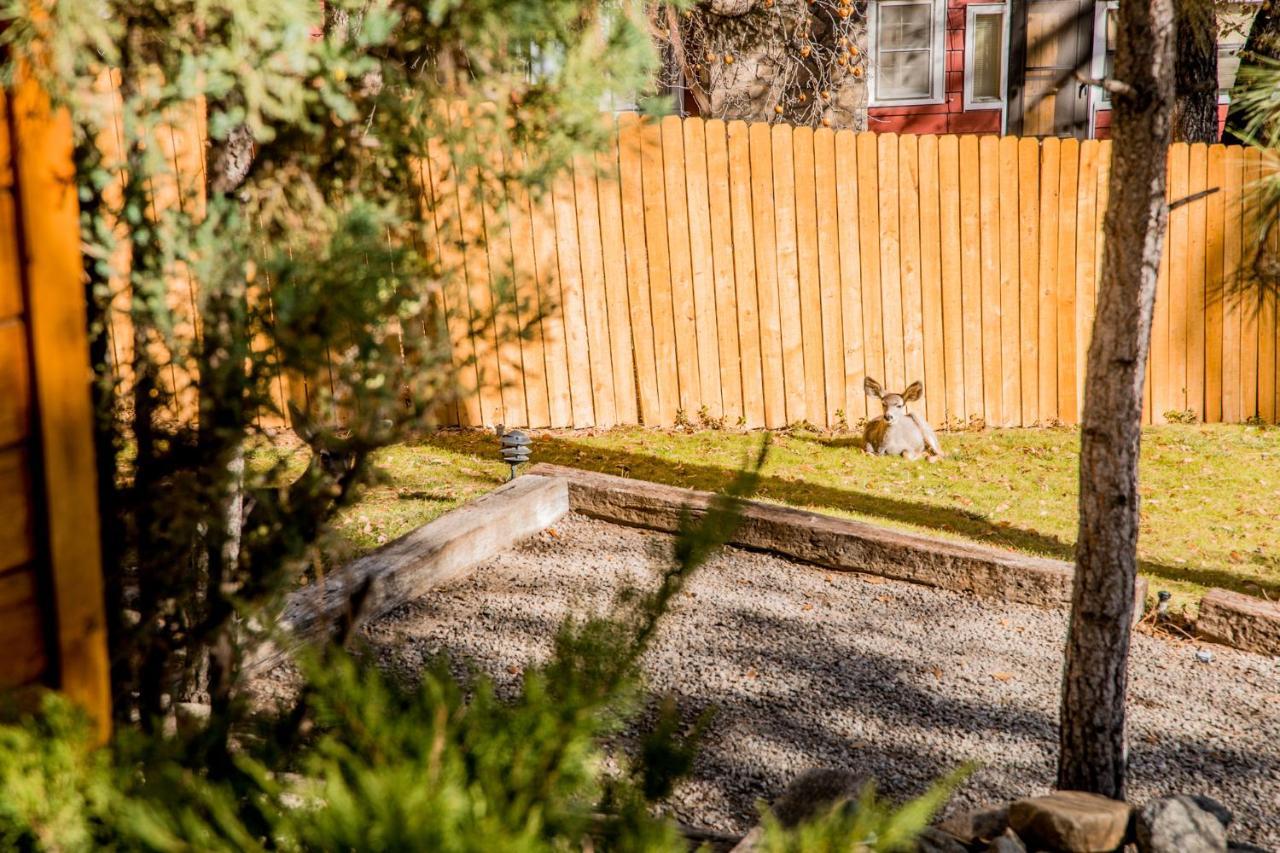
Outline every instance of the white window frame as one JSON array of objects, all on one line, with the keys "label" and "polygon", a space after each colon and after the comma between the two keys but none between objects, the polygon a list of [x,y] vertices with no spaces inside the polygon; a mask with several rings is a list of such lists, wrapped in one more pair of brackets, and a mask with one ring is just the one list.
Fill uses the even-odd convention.
[{"label": "white window frame", "polygon": [[875,0],[869,4],[868,27],[868,50],[870,57],[868,64],[869,107],[929,105],[946,103],[946,57],[945,30],[947,5],[946,0],[931,0],[933,23],[931,86],[932,94],[927,97],[883,99],[877,97],[877,75],[879,28],[879,10],[881,6],[919,5],[922,0]]},{"label": "white window frame", "polygon": [[[1006,3],[967,4],[966,12],[963,83],[963,106],[966,111],[977,110],[1003,110],[1007,99],[1007,80],[1009,48],[1010,20],[1009,9]],[[973,86],[973,61],[975,57],[975,20],[978,15],[1000,13],[1002,17],[999,93],[998,98],[994,100],[974,101],[972,92]]]},{"label": "white window frame", "polygon": [[[1119,6],[1118,0],[1108,0],[1108,2],[1096,3],[1094,12],[1093,41],[1091,67],[1091,76],[1095,81],[1104,79],[1106,60],[1106,17],[1109,11],[1118,10]],[[1095,139],[1096,125],[1096,115],[1099,110],[1112,110],[1112,105],[1106,98],[1105,90],[1099,85],[1091,85],[1090,92],[1088,138]]]}]

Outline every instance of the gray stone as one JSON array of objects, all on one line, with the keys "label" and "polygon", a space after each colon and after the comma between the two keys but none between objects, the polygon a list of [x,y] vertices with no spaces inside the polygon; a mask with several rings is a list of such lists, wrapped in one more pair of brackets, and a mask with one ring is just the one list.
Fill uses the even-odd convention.
[{"label": "gray stone", "polygon": [[924,830],[916,839],[916,853],[969,853],[969,848],[957,838],[935,827],[931,827]]},{"label": "gray stone", "polygon": [[1152,801],[1144,806],[1138,814],[1135,823],[1136,842],[1140,853],[1224,853],[1227,849],[1226,827],[1214,814],[1200,807],[1192,797],[1180,795]]},{"label": "gray stone", "polygon": [[1045,849],[1067,853],[1107,853],[1119,847],[1125,839],[1132,809],[1127,804],[1094,794],[1076,791],[1059,791],[1046,796],[1019,800],[1010,805],[1009,825],[1031,849]]},{"label": "gray stone", "polygon": [[1212,814],[1221,822],[1223,826],[1229,828],[1233,818],[1232,812],[1223,804],[1208,795],[1191,795],[1192,800],[1202,809]]},{"label": "gray stone", "polygon": [[1272,656],[1280,655],[1280,604],[1222,589],[1210,590],[1201,600],[1196,627],[1197,636],[1244,650]]},{"label": "gray stone", "polygon": [[1020,838],[1011,829],[1006,829],[1004,833],[994,839],[987,848],[987,853],[1027,853],[1027,849]]},{"label": "gray stone", "polygon": [[958,813],[940,822],[937,827],[971,845],[980,842],[988,842],[999,837],[1007,829],[1009,810],[1007,805],[989,807]]},{"label": "gray stone", "polygon": [[[1074,570],[1070,563],[892,529],[870,524],[777,505],[748,501],[743,503],[741,524],[729,544],[771,552],[838,571],[854,571],[1007,601],[1042,605],[1061,605],[1070,601]],[[531,467],[531,474],[566,479],[572,508],[583,515],[615,523],[674,533],[686,511],[696,519],[705,513],[714,496],[710,493],[543,463]],[[1146,579],[1139,578],[1135,590],[1135,620],[1140,616],[1147,589]]]}]

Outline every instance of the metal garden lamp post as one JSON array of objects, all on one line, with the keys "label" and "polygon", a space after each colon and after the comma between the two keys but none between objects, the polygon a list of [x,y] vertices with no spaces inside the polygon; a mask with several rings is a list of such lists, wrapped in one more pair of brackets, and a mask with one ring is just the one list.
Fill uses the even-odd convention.
[{"label": "metal garden lamp post", "polygon": [[529,461],[531,453],[531,439],[526,432],[519,430],[502,433],[500,438],[501,446],[501,455],[504,462],[510,466],[511,472],[510,479],[513,480],[516,476],[518,466]]}]

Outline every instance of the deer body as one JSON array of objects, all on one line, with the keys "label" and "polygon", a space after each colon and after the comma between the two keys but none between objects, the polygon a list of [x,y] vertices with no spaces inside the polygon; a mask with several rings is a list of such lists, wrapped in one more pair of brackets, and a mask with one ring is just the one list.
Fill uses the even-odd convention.
[{"label": "deer body", "polygon": [[913,382],[903,393],[885,393],[879,383],[869,377],[863,382],[867,395],[880,399],[884,414],[869,421],[865,427],[863,439],[865,451],[873,455],[901,456],[912,460],[927,456],[932,462],[941,459],[943,454],[940,444],[932,428],[924,418],[907,411],[906,404],[920,398],[923,389],[920,382]]}]

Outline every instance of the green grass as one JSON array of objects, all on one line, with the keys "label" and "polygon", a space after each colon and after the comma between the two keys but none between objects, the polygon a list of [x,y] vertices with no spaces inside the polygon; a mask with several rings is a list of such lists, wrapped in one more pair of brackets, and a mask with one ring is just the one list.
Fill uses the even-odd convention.
[{"label": "green grass", "polygon": [[[758,498],[897,527],[1006,547],[1033,554],[1071,560],[1076,524],[1078,431],[1071,429],[1018,429],[943,434],[946,459],[936,464],[866,456],[854,436],[797,432],[778,434],[763,476]],[[1141,465],[1142,525],[1139,552],[1142,571],[1156,589],[1172,590],[1176,602],[1190,602],[1212,585],[1280,599],[1280,430],[1245,426],[1169,425],[1145,430]],[[505,480],[492,432],[442,431],[420,440],[386,449],[377,460],[389,475],[386,484],[372,488],[341,518],[340,531],[357,552],[396,537]],[[761,434],[710,430],[688,433],[630,428],[605,431],[537,433],[534,444],[534,459],[709,491],[724,487],[761,439]]]}]

